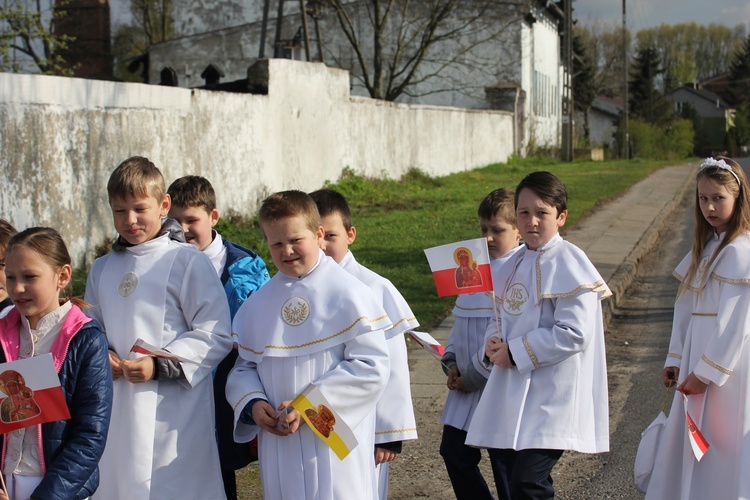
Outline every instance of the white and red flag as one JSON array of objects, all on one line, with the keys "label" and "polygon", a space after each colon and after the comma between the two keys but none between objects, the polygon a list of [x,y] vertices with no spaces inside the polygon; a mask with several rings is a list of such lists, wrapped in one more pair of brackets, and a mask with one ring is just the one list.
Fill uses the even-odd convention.
[{"label": "white and red flag", "polygon": [[494,289],[489,255],[486,238],[478,238],[429,248],[424,250],[431,269],[439,297],[471,293],[490,291]]},{"label": "white and red flag", "polygon": [[168,351],[160,349],[148,343],[139,337],[131,348],[130,352],[149,356],[159,358],[202,366],[202,364],[197,362],[174,354]]},{"label": "white and red flag", "polygon": [[0,364],[0,433],[7,433],[17,429],[53,421],[70,419],[70,415],[54,364],[52,353]]},{"label": "white and red flag", "polygon": [[430,352],[442,357],[445,352],[445,348],[433,337],[429,334],[424,332],[412,331],[407,331],[411,338],[415,341],[422,347]]},{"label": "white and red flag", "polygon": [[686,418],[686,426],[691,446],[694,454],[697,460],[700,461],[710,446],[698,427],[694,422],[688,411],[688,403],[687,396],[683,395],[683,399]]}]

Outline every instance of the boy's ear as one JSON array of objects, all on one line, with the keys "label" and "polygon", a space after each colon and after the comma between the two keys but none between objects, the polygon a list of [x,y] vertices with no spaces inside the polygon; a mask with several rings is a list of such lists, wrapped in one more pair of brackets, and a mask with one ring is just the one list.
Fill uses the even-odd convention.
[{"label": "boy's ear", "polygon": [[557,219],[557,227],[562,227],[565,223],[567,216],[568,212],[567,210],[563,210],[559,215]]},{"label": "boy's ear", "polygon": [[356,237],[356,228],[355,226],[351,226],[347,232],[347,244],[350,245],[355,241]]},{"label": "boy's ear", "polygon": [[316,232],[316,239],[319,241],[324,239],[325,235],[325,230],[322,225],[320,226],[319,226]]},{"label": "boy's ear", "polygon": [[215,227],[216,223],[217,224],[220,217],[220,213],[219,213],[218,209],[214,208],[209,214],[209,218],[211,223],[211,227]]},{"label": "boy's ear", "polygon": [[72,269],[70,265],[66,264],[60,268],[58,280],[58,288],[63,289],[68,286],[71,281],[72,277]]},{"label": "boy's ear", "polygon": [[165,194],[160,204],[160,215],[165,218],[168,214],[171,207],[171,198],[169,194]]}]

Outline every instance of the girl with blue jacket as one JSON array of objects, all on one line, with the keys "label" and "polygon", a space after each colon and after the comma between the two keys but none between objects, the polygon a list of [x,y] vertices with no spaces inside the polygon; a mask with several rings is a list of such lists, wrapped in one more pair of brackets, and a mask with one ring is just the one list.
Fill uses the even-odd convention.
[{"label": "girl with blue jacket", "polygon": [[6,280],[8,293],[15,307],[0,322],[0,363],[51,353],[71,416],[71,419],[27,427],[0,436],[2,451],[0,466],[8,491],[0,493],[0,499],[83,499],[92,495],[99,484],[98,463],[104,449],[110,418],[112,398],[112,381],[106,339],[97,322],[85,316],[80,307],[83,303],[75,300],[60,302],[60,293],[71,281],[72,272],[69,253],[60,235],[52,228],[30,228],[12,237],[6,250]]}]

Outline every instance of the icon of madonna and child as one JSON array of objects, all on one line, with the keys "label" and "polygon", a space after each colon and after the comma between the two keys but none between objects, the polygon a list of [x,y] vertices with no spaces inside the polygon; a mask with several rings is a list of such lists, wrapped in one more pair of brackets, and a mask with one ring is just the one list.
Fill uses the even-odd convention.
[{"label": "icon of madonna and child", "polygon": [[454,260],[459,267],[455,271],[455,282],[457,288],[464,288],[480,286],[484,283],[477,264],[471,251],[465,247],[459,247],[454,252]]},{"label": "icon of madonna and child", "polygon": [[41,409],[34,398],[33,390],[26,386],[24,377],[18,372],[14,370],[7,370],[0,373],[0,389],[6,396],[0,404],[0,421],[7,423],[17,422],[33,418],[41,414]]}]

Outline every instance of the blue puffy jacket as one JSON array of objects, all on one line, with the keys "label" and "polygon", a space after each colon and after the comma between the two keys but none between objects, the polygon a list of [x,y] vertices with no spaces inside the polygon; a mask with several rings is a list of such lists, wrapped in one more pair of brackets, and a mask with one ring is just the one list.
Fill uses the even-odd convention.
[{"label": "blue puffy jacket", "polygon": [[[45,423],[41,425],[42,461],[45,470],[43,479],[33,493],[33,498],[66,500],[87,498],[95,492],[99,484],[98,462],[104,450],[109,426],[112,403],[113,386],[106,338],[97,322],[85,316],[74,304],[63,322],[63,327],[51,350],[63,392],[71,415],[70,419]],[[0,362],[16,360],[18,353],[20,315],[14,307],[0,322]],[[6,450],[4,436],[0,434],[0,445],[3,451],[2,462],[4,467]]]},{"label": "blue puffy jacket", "polygon": [[[219,365],[216,370],[214,377],[215,411],[218,444],[221,465],[223,470],[238,470],[257,458],[247,443],[236,443],[233,438],[234,418],[234,411],[227,401],[225,388],[228,375],[234,365],[238,355],[237,350],[233,349]],[[227,254],[226,264],[221,277],[228,300],[232,319],[240,307],[249,296],[261,286],[270,280],[270,275],[262,258],[250,250],[223,239]]]}]

